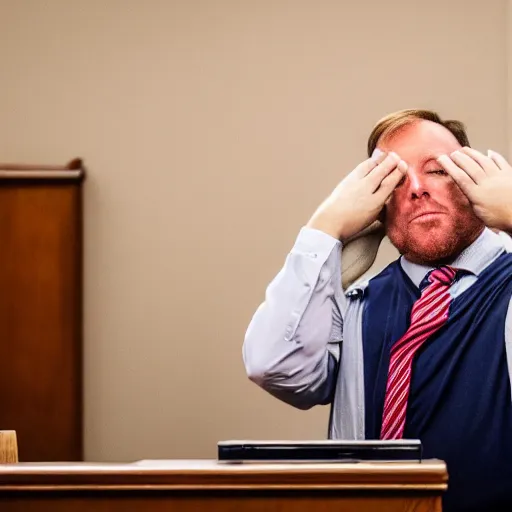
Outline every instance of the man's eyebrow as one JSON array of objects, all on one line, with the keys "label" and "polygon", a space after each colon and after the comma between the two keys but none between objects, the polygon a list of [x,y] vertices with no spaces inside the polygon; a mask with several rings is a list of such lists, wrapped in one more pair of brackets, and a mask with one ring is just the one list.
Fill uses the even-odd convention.
[{"label": "man's eyebrow", "polygon": [[433,161],[433,162],[437,163],[437,158],[441,155],[436,155],[432,154],[427,156],[423,159],[422,160],[421,165],[422,167],[429,163]]}]

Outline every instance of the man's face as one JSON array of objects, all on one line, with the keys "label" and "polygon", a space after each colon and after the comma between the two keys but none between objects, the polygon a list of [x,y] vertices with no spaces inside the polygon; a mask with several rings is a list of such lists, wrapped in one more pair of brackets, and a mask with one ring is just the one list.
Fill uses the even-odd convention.
[{"label": "man's face", "polygon": [[399,252],[412,261],[422,264],[431,264],[450,261],[477,238],[484,226],[480,220],[474,213],[469,201],[452,179],[437,162],[436,158],[444,154],[448,154],[462,148],[451,132],[439,124],[428,121],[421,120],[406,127],[379,143],[378,148],[386,152],[395,151],[408,165],[407,173],[385,206],[385,219],[386,233]]}]

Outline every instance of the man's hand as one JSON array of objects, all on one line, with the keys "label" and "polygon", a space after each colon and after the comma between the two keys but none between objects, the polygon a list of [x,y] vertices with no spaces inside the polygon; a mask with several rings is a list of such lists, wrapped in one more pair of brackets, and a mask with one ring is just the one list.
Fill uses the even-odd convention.
[{"label": "man's hand", "polygon": [[407,171],[407,164],[394,153],[386,154],[379,152],[361,163],[342,180],[331,194],[318,208],[308,223],[308,227],[323,231],[332,236],[343,241],[349,238],[368,226],[377,219],[385,203]]},{"label": "man's hand", "polygon": [[446,172],[450,175],[470,201],[476,214],[488,227],[512,233],[512,168],[502,155],[490,150],[487,156],[471,148],[465,147],[448,156],[444,155],[437,159]]}]

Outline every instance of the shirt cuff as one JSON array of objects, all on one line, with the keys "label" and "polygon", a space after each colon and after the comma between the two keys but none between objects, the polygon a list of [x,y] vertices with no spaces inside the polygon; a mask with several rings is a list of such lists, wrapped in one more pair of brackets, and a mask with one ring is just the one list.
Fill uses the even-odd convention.
[{"label": "shirt cuff", "polygon": [[335,247],[340,247],[341,243],[339,240],[324,232],[313,228],[303,227],[300,231],[291,252],[294,254],[300,254],[308,257],[312,259],[319,259],[325,261],[329,256]]}]

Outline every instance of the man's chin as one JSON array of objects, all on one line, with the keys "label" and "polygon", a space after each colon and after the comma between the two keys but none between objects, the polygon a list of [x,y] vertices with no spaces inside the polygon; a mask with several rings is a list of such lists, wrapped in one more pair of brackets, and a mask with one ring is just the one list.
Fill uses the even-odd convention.
[{"label": "man's chin", "polygon": [[414,249],[410,248],[406,248],[404,251],[400,251],[409,261],[424,265],[431,265],[447,263],[453,260],[457,255],[457,250],[453,247],[448,247],[432,246],[431,245],[420,247],[416,246]]},{"label": "man's chin", "polygon": [[474,216],[461,217],[455,220],[441,215],[436,218],[409,223],[407,225],[386,227],[386,233],[391,242],[403,256],[412,262],[431,266],[450,263],[467,247],[476,239],[485,227],[482,221]]},{"label": "man's chin", "polygon": [[402,255],[412,262],[425,265],[429,265],[449,262],[457,256],[460,249],[460,238],[454,233],[440,232],[435,229],[425,233],[420,233],[416,235],[410,234],[403,243],[393,243]]}]

